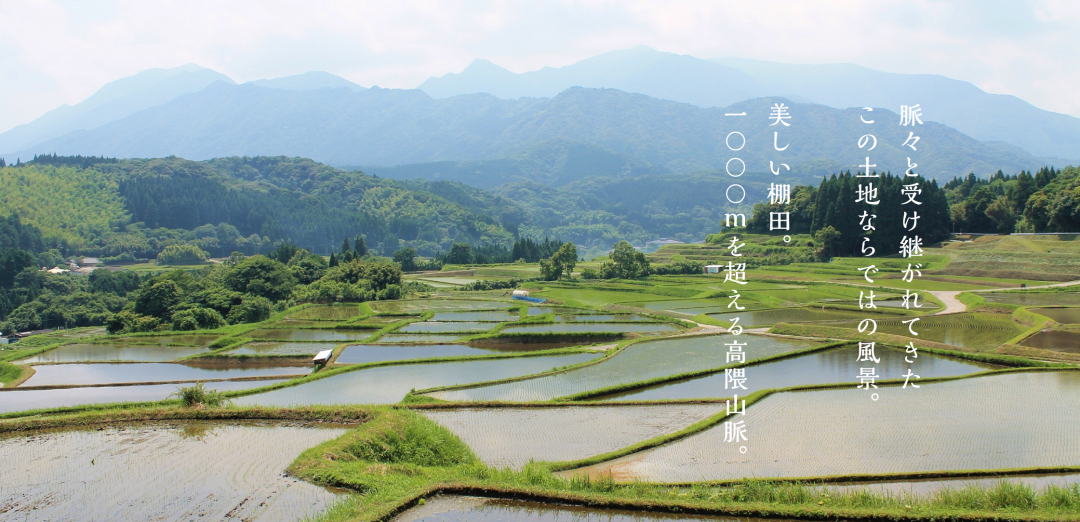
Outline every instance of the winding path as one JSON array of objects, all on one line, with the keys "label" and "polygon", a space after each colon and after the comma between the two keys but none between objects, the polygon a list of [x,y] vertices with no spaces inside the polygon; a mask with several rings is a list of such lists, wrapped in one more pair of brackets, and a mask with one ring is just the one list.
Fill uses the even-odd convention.
[{"label": "winding path", "polygon": [[957,295],[962,291],[931,291],[929,293],[942,302],[946,307],[942,310],[932,315],[943,315],[960,313],[966,311],[966,305],[957,299]]}]

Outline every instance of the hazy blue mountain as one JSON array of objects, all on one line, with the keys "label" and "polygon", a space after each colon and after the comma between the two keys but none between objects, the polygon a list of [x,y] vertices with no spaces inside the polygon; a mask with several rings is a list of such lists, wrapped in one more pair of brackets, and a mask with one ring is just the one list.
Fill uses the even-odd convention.
[{"label": "hazy blue mountain", "polygon": [[[158,157],[172,155],[198,160],[226,156],[283,155],[308,157],[333,165],[382,165],[503,158],[551,139],[561,139],[599,147],[675,172],[723,169],[734,155],[746,162],[748,172],[767,172],[770,160],[790,165],[792,174],[821,175],[843,168],[855,169],[864,156],[854,144],[869,128],[858,121],[861,111],[763,98],[742,102],[724,109],[706,108],[607,89],[571,88],[555,97],[503,100],[487,94],[466,95],[436,100],[418,90],[369,89],[362,91],[331,89],[296,91],[219,83],[159,106],[150,108],[94,130],[76,132],[23,151],[23,155],[45,152],[133,157]],[[971,172],[985,174],[1001,169],[1010,172],[1042,166],[1044,162],[1020,149],[1003,143],[980,142],[941,124],[929,122],[920,128],[919,154],[908,154],[899,149],[908,131],[898,126],[898,115],[878,108],[873,131],[881,142],[872,155],[879,169],[898,170],[906,168],[906,156],[915,156],[924,175],[945,179]],[[791,147],[781,154],[773,151],[773,131],[768,118],[773,103],[788,102],[793,119],[791,127],[783,127],[781,144],[790,140]],[[723,143],[730,131],[741,131],[747,139],[746,149],[734,154]],[[726,117],[724,112],[747,112],[747,117]]]},{"label": "hazy blue mountain", "polygon": [[65,105],[51,111],[33,121],[0,134],[0,152],[12,152],[22,150],[44,141],[76,131],[96,128],[144,109],[165,103],[181,95],[198,91],[215,82],[234,83],[229,77],[194,64],[189,64],[169,69],[150,69],[107,84],[85,100],[73,106]]},{"label": "hazy blue mountain", "polygon": [[382,177],[396,179],[420,179],[436,181],[456,181],[484,189],[491,189],[510,182],[530,181],[558,187],[591,176],[625,177],[668,173],[667,169],[656,166],[631,156],[617,153],[601,147],[556,138],[541,143],[505,158],[491,160],[445,161],[382,167],[357,167],[365,172]]},{"label": "hazy blue mountain", "polygon": [[773,96],[843,108],[870,106],[898,111],[901,105],[921,104],[925,121],[935,121],[957,129],[979,140],[1002,141],[1019,146],[1040,157],[1080,159],[1080,119],[1040,109],[1014,96],[989,94],[969,83],[938,75],[886,73],[850,64],[796,65],[735,58],[709,60],[657,51],[644,46],[626,50],[607,53],[560,68],[546,67],[537,71],[515,74],[485,60],[477,60],[460,73],[427,79],[418,87],[436,98],[475,93],[487,93],[503,98],[550,97],[572,86],[609,88],[707,107],[720,107],[756,97]]},{"label": "hazy blue mountain", "polygon": [[889,108],[897,112],[901,105],[919,104],[923,112],[923,120],[943,123],[979,140],[1009,142],[1039,156],[1080,159],[1080,118],[1040,109],[1015,96],[986,93],[970,83],[932,74],[899,74],[882,72],[851,64],[798,65],[735,58],[723,58],[714,61],[737,69],[749,75],[769,93],[793,93],[817,103],[839,108],[868,106]]},{"label": "hazy blue mountain", "polygon": [[571,87],[612,88],[662,99],[685,102],[705,107],[723,107],[739,101],[767,95],[782,95],[786,93],[767,92],[750,76],[734,68],[689,56],[660,52],[642,46],[627,50],[608,52],[561,68],[545,67],[540,70],[516,74],[483,59],[476,60],[459,74],[450,74],[426,80],[418,88],[436,98],[444,98],[462,94],[487,93],[502,98],[535,97],[552,97]]},{"label": "hazy blue mountain", "polygon": [[254,85],[254,86],[289,90],[313,90],[327,88],[346,88],[356,91],[365,89],[365,88],[338,76],[322,71],[312,71],[302,74],[272,79],[262,79],[244,83]]}]

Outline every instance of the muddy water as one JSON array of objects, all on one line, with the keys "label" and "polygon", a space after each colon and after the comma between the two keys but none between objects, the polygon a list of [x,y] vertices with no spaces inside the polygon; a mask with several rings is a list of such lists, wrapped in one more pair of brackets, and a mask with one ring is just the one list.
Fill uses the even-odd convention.
[{"label": "muddy water", "polygon": [[311,342],[253,342],[245,344],[234,350],[228,351],[229,355],[291,355],[300,356],[309,355],[313,356],[323,350],[328,349],[333,345]]},{"label": "muddy water", "polygon": [[458,322],[439,322],[430,321],[426,322],[418,322],[409,324],[397,330],[402,333],[432,333],[455,332],[483,332],[493,328],[499,323],[489,322],[477,322],[473,321],[467,322],[462,321]]},{"label": "muddy water", "polygon": [[1055,330],[1044,330],[1022,341],[1020,344],[1026,346],[1053,351],[1073,353],[1080,353],[1080,332]]},{"label": "muddy water", "polygon": [[354,305],[347,305],[345,306],[315,306],[306,308],[292,313],[287,316],[290,319],[302,319],[328,321],[343,321],[360,315],[360,311],[358,307]]},{"label": "muddy water", "polygon": [[227,425],[193,422],[150,424],[81,431],[51,431],[0,437],[0,458],[8,469],[0,477],[0,512],[5,520],[146,520],[165,521],[218,520],[289,521],[321,512],[334,502],[336,495],[327,490],[284,475],[283,470],[306,448],[342,435],[345,429],[263,424]]},{"label": "muddy water", "polygon": [[51,363],[124,361],[153,362],[173,361],[183,357],[209,352],[209,348],[189,346],[161,345],[118,344],[76,344],[66,345],[18,362],[16,364]]},{"label": "muddy water", "polygon": [[508,333],[529,333],[544,332],[567,333],[592,332],[671,332],[680,330],[676,326],[664,323],[577,323],[565,322],[560,323],[525,325],[518,326],[510,325],[501,331]]},{"label": "muddy water", "polygon": [[211,334],[206,335],[192,334],[190,335],[145,336],[137,336],[122,338],[117,338],[115,342],[123,344],[149,344],[172,345],[207,346],[221,335]]},{"label": "muddy water", "polygon": [[[26,390],[12,389],[0,392],[0,413],[6,413],[29,410],[124,402],[138,402],[157,401],[167,399],[181,387],[191,384],[160,384],[150,385],[95,387],[41,390]],[[228,381],[205,383],[208,389],[224,391],[231,391],[249,389],[275,384],[285,380],[259,380],[257,381]]]},{"label": "muddy water", "polygon": [[34,366],[35,374],[20,386],[26,387],[35,386],[77,385],[189,381],[211,379],[227,379],[247,377],[262,377],[284,375],[301,375],[310,373],[310,368],[290,366],[274,367],[239,367],[231,366],[209,367],[194,367],[175,363],[97,364],[77,364],[42,365]]},{"label": "muddy water", "polygon": [[654,406],[578,406],[539,408],[469,408],[449,410],[421,410],[422,414],[447,428],[469,445],[481,460],[489,466],[519,468],[531,461],[561,461],[582,459],[616,450],[658,436],[674,432],[724,411],[726,404],[687,404]]},{"label": "muddy water", "polygon": [[[811,309],[805,308],[782,308],[776,309],[720,314],[709,314],[712,318],[727,323],[733,321],[734,317],[740,317],[739,324],[746,326],[768,325],[783,322],[838,321],[839,320],[860,319],[868,315],[852,311]],[[895,316],[881,316],[871,315],[871,317],[889,318]]]},{"label": "muddy water", "polygon": [[555,316],[555,322],[626,322],[649,321],[650,319],[641,315],[631,314],[560,314]]},{"label": "muddy water", "polygon": [[713,521],[722,522],[797,522],[785,519],[762,519],[747,517],[677,515],[642,511],[630,511],[592,508],[587,507],[462,496],[440,496],[432,499],[422,506],[417,506],[392,519],[393,522],[651,522]]},{"label": "muddy water", "polygon": [[[841,348],[818,352],[745,368],[746,388],[736,390],[725,388],[726,374],[722,372],[708,376],[626,393],[604,397],[605,400],[641,400],[730,397],[734,393],[745,395],[759,390],[802,385],[856,382],[860,369],[866,363],[858,362],[859,351],[857,346],[847,346]],[[945,377],[974,373],[1002,367],[994,365],[936,356],[923,352],[910,365],[905,362],[905,357],[910,357],[903,351],[880,347],[874,352],[880,362],[874,364],[881,379],[902,379],[909,367],[922,378]],[[752,340],[744,350],[750,354],[754,353]]]},{"label": "muddy water", "polygon": [[519,316],[516,312],[512,313],[500,311],[490,311],[482,312],[440,312],[435,314],[430,321],[468,321],[491,322],[505,322],[518,320]]},{"label": "muddy water", "polygon": [[284,329],[260,329],[244,334],[248,337],[259,339],[268,339],[290,341],[342,341],[363,340],[374,334],[374,330],[323,329],[298,329],[294,330]]},{"label": "muddy water", "polygon": [[981,293],[978,294],[988,302],[1035,306],[1058,305],[1080,305],[1080,292],[1021,292]]},{"label": "muddy water", "polygon": [[1068,324],[1073,323],[1080,323],[1080,308],[1034,308],[1029,310],[1031,311],[1045,316],[1055,321]]},{"label": "muddy water", "polygon": [[466,336],[464,335],[442,334],[388,334],[381,337],[377,342],[382,343],[444,343],[451,342]]},{"label": "muddy water", "polygon": [[1066,474],[1030,475],[1022,475],[1003,477],[965,478],[942,480],[925,480],[899,481],[876,483],[857,483],[832,485],[824,486],[829,489],[841,491],[857,491],[868,490],[874,492],[886,492],[896,494],[906,494],[927,495],[947,488],[955,490],[970,487],[991,488],[1002,482],[1026,485],[1037,491],[1051,485],[1062,487],[1080,483],[1080,474],[1076,473]]}]

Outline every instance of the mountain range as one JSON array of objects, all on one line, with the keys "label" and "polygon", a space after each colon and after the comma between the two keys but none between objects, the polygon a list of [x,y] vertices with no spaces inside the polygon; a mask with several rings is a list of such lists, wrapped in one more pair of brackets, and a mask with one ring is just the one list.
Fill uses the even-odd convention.
[{"label": "mountain range", "polygon": [[[988,94],[968,83],[939,76],[884,73],[849,64],[792,65],[732,58],[709,60],[640,48],[603,54],[565,67],[516,74],[480,59],[460,73],[429,79],[415,89],[369,89],[323,71],[237,84],[224,75],[191,64],[173,69],[154,69],[110,83],[82,103],[56,109],[34,121],[0,134],[0,150],[8,161],[44,153],[145,157],[179,156],[196,160],[228,156],[281,155],[307,157],[337,166],[353,166],[382,176],[402,179],[455,180],[490,189],[508,182],[531,181],[557,187],[591,176],[620,177],[723,170],[731,157],[739,157],[756,176],[768,171],[770,161],[787,164],[795,177],[815,177],[842,170],[855,170],[865,156],[854,144],[870,128],[858,122],[862,107],[873,107],[879,147],[870,155],[879,170],[902,170],[912,155],[925,176],[944,179],[972,172],[985,176],[999,169],[1009,172],[1067,163],[1080,152],[1080,119],[1044,111],[1014,97]],[[907,132],[897,125],[899,105],[920,103],[926,125],[919,128],[919,151],[900,150]],[[774,152],[768,114],[777,102],[790,106],[793,126],[783,128],[782,139],[791,141],[790,150]],[[743,133],[748,143],[738,154],[727,149],[722,139],[734,130]],[[726,117],[728,112],[747,112],[744,118]]]}]

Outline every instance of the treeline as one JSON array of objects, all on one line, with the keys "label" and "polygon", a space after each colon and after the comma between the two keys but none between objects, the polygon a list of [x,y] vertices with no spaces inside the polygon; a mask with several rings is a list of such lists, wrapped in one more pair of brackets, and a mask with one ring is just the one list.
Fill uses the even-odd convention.
[{"label": "treeline", "polygon": [[977,177],[971,174],[963,178],[955,178],[944,185],[951,203],[950,213],[957,232],[985,233],[1042,232],[1080,232],[1080,171],[1072,166],[1058,171],[1052,167],[1045,167],[1035,172],[1023,171],[1016,175],[1008,175],[999,171],[988,179]]},{"label": "treeline", "polygon": [[[789,204],[774,204],[760,203],[754,206],[753,214],[747,225],[748,231],[770,234],[813,234],[830,226],[840,234],[832,240],[832,252],[836,255],[861,255],[864,234],[872,238],[870,245],[875,248],[875,255],[881,256],[899,254],[901,240],[906,235],[918,235],[925,246],[947,239],[951,231],[950,210],[945,189],[938,186],[936,181],[920,177],[913,179],[885,173],[876,178],[857,178],[848,171],[823,180],[819,187],[805,186],[792,187]],[[877,199],[880,203],[873,206],[855,202],[860,180],[865,185],[870,180],[878,190]],[[790,212],[790,231],[769,231],[770,212]],[[904,228],[903,219],[905,210],[910,215],[917,211],[919,217],[915,231],[909,232]],[[909,199],[900,192],[905,189],[905,185],[917,185],[915,200],[922,204],[904,203]],[[863,231],[863,225],[870,215],[876,215],[871,222],[875,230]],[[860,218],[867,211],[867,218]]]},{"label": "treeline", "polygon": [[509,248],[498,245],[490,245],[478,247],[473,247],[466,243],[454,243],[449,252],[445,254],[437,253],[433,258],[440,266],[446,264],[461,265],[478,264],[495,264],[510,263],[522,260],[528,263],[534,263],[551,257],[565,244],[557,239],[550,239],[546,238],[542,241],[535,241],[530,238],[523,238],[515,241]]}]

